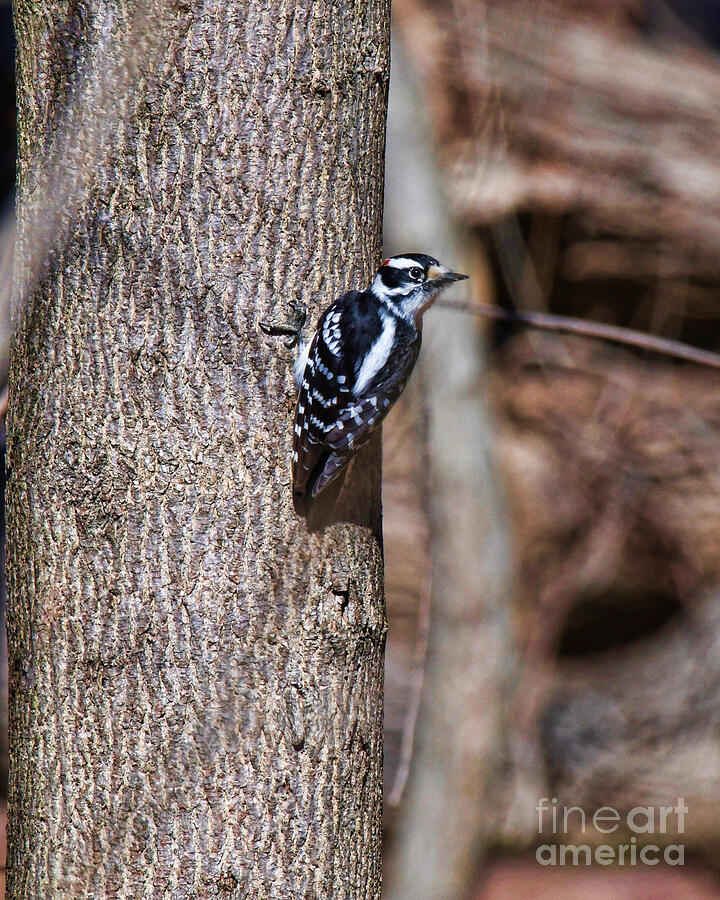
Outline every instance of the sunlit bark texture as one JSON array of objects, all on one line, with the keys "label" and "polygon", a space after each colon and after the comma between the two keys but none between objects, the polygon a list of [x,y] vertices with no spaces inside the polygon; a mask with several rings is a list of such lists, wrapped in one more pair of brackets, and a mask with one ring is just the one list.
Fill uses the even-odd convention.
[{"label": "sunlit bark texture", "polygon": [[[388,9],[385,0],[339,4],[178,0],[151,9],[147,27],[167,27],[153,53],[136,58],[137,77],[115,80],[102,91],[83,90],[83,84],[118,69],[136,21],[127,0],[18,0],[16,14],[19,54],[20,163],[18,285],[32,282],[15,314],[10,462],[10,582],[11,760],[9,878],[12,898],[375,898],[379,897],[383,612],[377,443],[364,461],[370,478],[361,513],[312,534],[292,510],[289,471],[292,407],[291,352],[259,332],[259,319],[288,319],[290,299],[302,299],[313,315],[337,293],[364,281],[379,257],[384,129],[388,64]],[[38,274],[30,271],[39,210],[52,201],[73,209]],[[75,173],[76,205],[41,180],[62,122],[69,122],[69,151],[61,163]],[[74,95],[103,100],[69,115]],[[105,142],[101,137],[109,108],[118,114]]]}]

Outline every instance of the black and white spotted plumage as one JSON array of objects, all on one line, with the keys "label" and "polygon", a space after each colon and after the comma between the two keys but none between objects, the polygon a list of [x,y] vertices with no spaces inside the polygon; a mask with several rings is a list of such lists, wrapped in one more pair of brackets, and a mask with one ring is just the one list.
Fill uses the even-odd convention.
[{"label": "black and white spotted plumage", "polygon": [[293,445],[293,481],[295,495],[315,497],[342,473],[355,452],[361,448],[380,424],[404,388],[419,354],[422,332],[422,315],[442,288],[463,276],[451,272],[429,256],[413,253],[391,258],[384,262],[370,287],[363,291],[351,291],[340,297],[321,316],[311,342],[302,348],[295,370],[298,393]]}]

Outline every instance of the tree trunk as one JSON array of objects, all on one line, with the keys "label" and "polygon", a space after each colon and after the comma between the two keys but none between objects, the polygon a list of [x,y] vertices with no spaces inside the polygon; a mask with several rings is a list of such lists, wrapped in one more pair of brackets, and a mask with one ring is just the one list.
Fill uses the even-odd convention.
[{"label": "tree trunk", "polygon": [[[78,139],[65,164],[87,172],[87,191],[15,316],[9,466],[11,749],[9,895],[14,898],[378,898],[380,886],[382,667],[384,621],[377,443],[370,450],[369,512],[311,535],[292,511],[289,466],[293,396],[290,352],[261,335],[258,320],[287,317],[289,300],[300,297],[314,314],[342,290],[364,283],[379,256],[389,12],[386,1],[340,5],[168,0],[169,27],[112,129],[107,151],[96,160],[85,137],[103,127],[101,107],[66,116]],[[38,212],[48,200],[40,163],[57,143],[61,107],[72,102],[74,77],[100,78],[108,63],[97,47],[114,52],[133,36],[128,2],[21,0],[16,4],[20,125],[18,285],[29,281]]]},{"label": "tree trunk", "polygon": [[[503,704],[514,674],[515,662],[507,611],[511,587],[510,544],[506,516],[492,460],[492,427],[483,396],[484,355],[478,332],[451,312],[437,308],[427,313],[422,360],[425,375],[430,465],[430,548],[432,560],[432,603],[427,662],[412,765],[406,797],[398,814],[397,837],[387,879],[387,900],[453,900],[467,895],[496,824],[496,800],[491,791],[499,773],[504,737]],[[449,219],[434,167],[423,107],[415,95],[410,68],[402,52],[394,52],[394,109],[388,129],[389,186],[386,204],[387,232],[400,247],[432,244],[429,251],[463,272],[468,247]],[[480,279],[475,271],[471,290],[479,291]]]}]

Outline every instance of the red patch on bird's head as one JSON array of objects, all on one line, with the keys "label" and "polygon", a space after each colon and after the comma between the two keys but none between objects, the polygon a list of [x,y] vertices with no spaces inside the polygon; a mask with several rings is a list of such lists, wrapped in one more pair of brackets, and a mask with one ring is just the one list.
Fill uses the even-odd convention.
[{"label": "red patch on bird's head", "polygon": [[390,258],[386,259],[382,262],[381,267],[387,266],[389,264],[390,260]]}]

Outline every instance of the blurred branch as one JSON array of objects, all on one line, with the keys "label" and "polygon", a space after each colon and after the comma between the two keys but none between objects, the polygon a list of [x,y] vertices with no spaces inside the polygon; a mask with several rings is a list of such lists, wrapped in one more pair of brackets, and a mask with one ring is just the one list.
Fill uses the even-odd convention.
[{"label": "blurred branch", "polygon": [[418,612],[418,629],[414,657],[414,675],[409,705],[403,725],[403,729],[398,766],[387,801],[390,807],[398,806],[403,797],[410,772],[414,749],[417,722],[421,702],[426,670],[431,608],[432,582],[431,573],[424,581],[421,591]]},{"label": "blurred branch", "polygon": [[[420,900],[460,898],[466,895],[493,831],[496,805],[490,795],[500,762],[505,724],[503,698],[515,664],[507,610],[510,579],[510,537],[491,459],[492,427],[482,399],[483,349],[475,328],[460,329],[450,315],[437,315],[425,335],[421,364],[427,376],[428,435],[431,461],[430,534],[432,565],[432,597],[426,670],[407,792],[400,807],[396,835],[387,864],[387,900]],[[424,109],[411,90],[410,74],[400,52],[394,52],[387,151],[386,239],[389,246],[426,246],[441,259],[460,263],[463,254],[448,218],[430,153]]]},{"label": "blurred branch", "polygon": [[[27,204],[22,231],[18,234],[14,215],[8,215],[0,225],[0,369],[9,352],[11,298],[15,298],[14,321],[16,326],[52,251],[70,237],[83,206],[115,146],[113,136],[127,116],[145,76],[155,68],[166,45],[168,26],[175,16],[165,0],[138,4],[137,10],[122,22],[122,13],[108,14],[110,22],[97,21],[95,30],[88,28],[86,61],[79,70],[70,74],[64,109],[45,112],[58,118],[50,146],[39,146],[25,153],[37,159],[31,176],[21,164],[18,171],[19,199],[32,196],[32,204]],[[22,265],[14,264],[17,241],[22,243]],[[18,66],[28,64],[19,58]],[[42,129],[37,127],[37,141]]]},{"label": "blurred branch", "polygon": [[472,301],[461,301],[446,299],[436,300],[436,305],[499,320],[529,325],[541,329],[568,332],[636,347],[709,367],[720,368],[720,355],[677,341],[619,326],[589,321],[573,317],[539,312],[512,310],[497,306],[476,303]]}]

